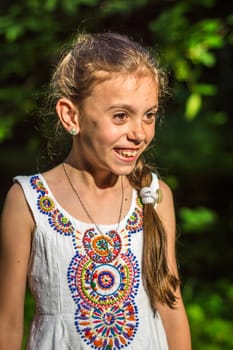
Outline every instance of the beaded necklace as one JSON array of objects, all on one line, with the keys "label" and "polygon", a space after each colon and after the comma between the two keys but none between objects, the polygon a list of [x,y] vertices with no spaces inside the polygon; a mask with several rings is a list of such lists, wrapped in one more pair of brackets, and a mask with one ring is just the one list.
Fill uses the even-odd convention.
[{"label": "beaded necklace", "polygon": [[[72,189],[79,201],[84,211],[91,222],[92,223],[94,224],[98,232],[102,235],[103,233],[99,227],[99,226],[94,220],[88,211],[78,192],[74,186],[67,171],[65,164],[63,162],[62,166],[63,165],[64,172],[69,183]],[[117,227],[116,227],[115,231],[118,231],[119,228],[122,215],[123,206],[124,192],[123,180],[121,176],[121,201],[119,214]]]}]

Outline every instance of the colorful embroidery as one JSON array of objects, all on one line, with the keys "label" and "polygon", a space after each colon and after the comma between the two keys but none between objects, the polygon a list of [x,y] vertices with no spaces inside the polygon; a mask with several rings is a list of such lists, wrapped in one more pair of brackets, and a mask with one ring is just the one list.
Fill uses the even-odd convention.
[{"label": "colorful embroidery", "polygon": [[122,246],[121,239],[117,231],[113,231],[113,230],[101,235],[93,229],[90,229],[85,232],[83,240],[83,246],[85,250],[87,255],[94,261],[100,263],[108,263],[114,260],[118,256]]},{"label": "colorful embroidery", "polygon": [[139,232],[143,230],[143,213],[141,208],[136,207],[135,210],[128,220],[127,222],[126,229],[131,234],[133,234]]},{"label": "colorful embroidery", "polygon": [[75,318],[75,325],[82,338],[87,344],[92,346],[95,349],[121,349],[126,347],[133,339],[138,327],[138,321],[136,317],[137,313],[138,313],[137,308],[133,301],[127,301],[120,306],[122,307],[114,306],[107,308],[93,308],[86,304],[85,305],[81,304],[77,310]]},{"label": "colorful embroidery", "polygon": [[30,182],[31,184],[33,189],[36,189],[37,192],[41,192],[43,195],[47,193],[48,193],[44,185],[43,186],[43,182],[40,180],[39,176],[33,176],[32,178],[31,176]]},{"label": "colorful embroidery", "polygon": [[40,211],[40,212],[45,213],[45,214],[50,212],[54,210],[55,206],[54,202],[50,197],[46,196],[42,196],[38,198],[37,206]]},{"label": "colorful embroidery", "polygon": [[101,234],[96,231],[94,227],[88,229],[84,232],[75,231],[71,221],[57,208],[55,203],[49,195],[47,190],[38,176],[33,176],[30,181],[32,188],[38,192],[37,205],[38,210],[43,214],[47,215],[49,225],[57,232],[65,236],[71,236],[73,247],[75,251],[75,255],[71,261],[67,273],[68,284],[73,299],[77,307],[75,315],[75,326],[77,331],[85,343],[93,348],[98,350],[123,349],[131,343],[137,331],[139,323],[138,316],[138,311],[135,300],[140,284],[140,270],[138,261],[130,249],[131,235],[142,231],[143,227],[143,209],[138,197],[135,210],[127,221],[125,227],[120,233],[113,230]]},{"label": "colorful embroidery", "polygon": [[75,230],[70,220],[61,213],[55,206],[55,204],[53,200],[48,194],[48,192],[43,183],[40,179],[39,176],[35,176],[31,177],[30,181],[32,188],[36,190],[39,194],[38,198],[37,199],[37,207],[39,211],[43,214],[44,214],[48,215],[48,220],[51,227],[56,231],[63,235],[68,236],[66,235],[71,235],[74,231]]},{"label": "colorful embroidery", "polygon": [[[129,249],[125,254],[121,254],[110,264],[99,264],[92,260],[86,255],[82,257],[79,253],[73,258],[68,270],[68,281],[72,296],[77,306],[75,321],[76,328],[85,342],[96,349],[119,349],[123,348],[131,342],[135,335],[138,327],[138,311],[134,301],[136,295],[139,287],[140,269],[136,258]],[[92,236],[95,238],[98,233]]]},{"label": "colorful embroidery", "polygon": [[74,232],[74,228],[72,224],[68,219],[68,218],[63,215],[58,209],[56,209],[50,214],[49,218],[49,222],[51,226],[53,229],[61,234],[68,235],[72,234]]},{"label": "colorful embroidery", "polygon": [[68,272],[68,281],[74,302],[78,304],[83,301],[93,307],[106,307],[110,305],[118,305],[126,300],[131,296],[135,297],[139,287],[139,281],[140,271],[138,263],[136,259],[132,253],[128,250],[127,254],[121,254],[118,259],[111,264],[97,264],[87,256],[81,257],[78,253],[72,260]]}]

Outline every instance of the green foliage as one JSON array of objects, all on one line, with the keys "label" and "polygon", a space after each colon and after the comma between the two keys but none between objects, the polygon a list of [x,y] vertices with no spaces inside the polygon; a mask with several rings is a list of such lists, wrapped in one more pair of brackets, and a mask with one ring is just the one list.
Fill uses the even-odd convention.
[{"label": "green foliage", "polygon": [[190,322],[191,331],[193,336],[193,349],[204,350],[208,349],[210,350],[214,349],[218,350],[222,349],[227,350],[231,350],[233,347],[232,330],[233,332],[232,320],[233,302],[232,293],[233,285],[227,280],[220,280],[218,281],[206,286],[203,281],[198,285],[197,281],[189,281],[190,284],[186,286],[183,291],[184,298],[187,305],[187,311]]},{"label": "green foliage", "polygon": [[203,64],[204,66],[211,67],[215,64],[215,56],[214,52],[209,51],[212,49],[221,48],[223,45],[223,36],[221,32],[223,31],[223,25],[220,20],[216,19],[211,19],[205,20],[199,22],[192,27],[192,31],[187,42],[186,51],[187,49],[187,57],[189,57],[192,62],[196,64],[199,63]]},{"label": "green foliage", "polygon": [[[164,54],[164,59],[173,69],[176,80],[187,84],[187,91],[189,91],[189,96],[185,96],[184,102],[185,108],[184,116],[189,120],[194,118],[201,111],[202,103],[202,96],[216,95],[216,85],[205,83],[203,80],[203,75],[204,69],[213,67],[216,63],[216,50],[222,48],[228,41],[228,34],[231,30],[221,18],[200,19],[194,23],[190,23],[189,14],[193,10],[191,2],[190,3],[179,1],[176,4],[160,14],[156,19],[150,22],[149,26],[154,35],[160,39]],[[211,2],[205,2],[203,6],[211,6]],[[177,93],[179,93],[179,85],[176,86]]]},{"label": "green foliage", "polygon": [[181,220],[180,226],[182,231],[185,232],[192,232],[199,233],[204,232],[217,221],[217,215],[214,211],[207,208],[200,207],[198,208],[193,209],[187,208],[180,208],[179,213]]},{"label": "green foliage", "polygon": [[202,99],[200,94],[198,93],[192,93],[187,99],[186,104],[185,115],[187,119],[192,119],[197,115],[201,108],[202,103]]}]

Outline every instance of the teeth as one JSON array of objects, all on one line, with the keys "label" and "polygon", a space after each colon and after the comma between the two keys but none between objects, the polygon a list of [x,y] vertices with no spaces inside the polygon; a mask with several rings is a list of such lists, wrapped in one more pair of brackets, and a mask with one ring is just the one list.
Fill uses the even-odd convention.
[{"label": "teeth", "polygon": [[137,153],[137,151],[127,150],[119,150],[118,152],[121,156],[128,157],[134,157]]}]

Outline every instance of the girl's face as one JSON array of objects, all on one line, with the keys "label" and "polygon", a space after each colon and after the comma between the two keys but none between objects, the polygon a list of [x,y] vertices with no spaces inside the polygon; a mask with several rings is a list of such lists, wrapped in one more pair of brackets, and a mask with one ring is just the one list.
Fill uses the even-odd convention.
[{"label": "girl's face", "polygon": [[156,82],[151,75],[139,76],[132,74],[126,76],[121,74],[116,74],[112,78],[99,83],[95,85],[90,96],[85,99],[80,120],[80,130],[79,135],[75,138],[78,146],[78,162],[83,169],[90,170],[95,173],[101,171],[111,173],[118,175],[126,175],[132,172],[138,158],[153,139],[155,128],[156,114],[158,107],[158,90]]}]

